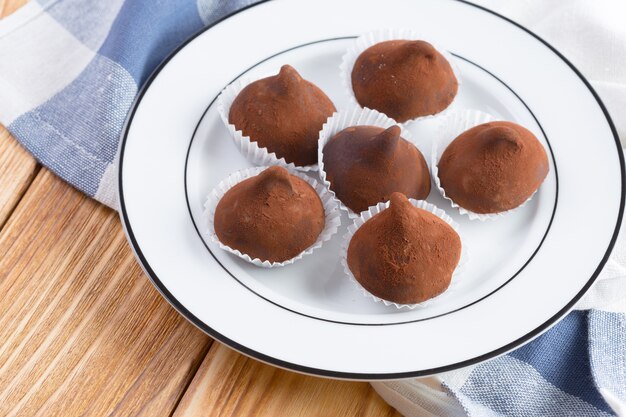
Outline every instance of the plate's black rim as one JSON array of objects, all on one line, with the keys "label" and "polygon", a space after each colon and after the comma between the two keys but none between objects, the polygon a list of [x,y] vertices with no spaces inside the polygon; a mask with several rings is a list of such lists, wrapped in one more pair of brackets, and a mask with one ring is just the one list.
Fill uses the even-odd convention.
[{"label": "plate's black rim", "polygon": [[588,290],[595,281],[609,257],[615,245],[623,218],[626,188],[625,187],[625,168],[624,157],[616,128],[604,104],[594,89],[577,68],[557,50],[547,42],[523,26],[506,17],[484,7],[462,0],[454,0],[466,5],[471,6],[498,17],[521,29],[542,43],[570,67],[591,93],[604,115],[613,135],[621,171],[621,194],[619,211],[614,232],[605,253],[594,272],[582,289],[564,307],[538,327],[516,340],[495,350],[467,360],[444,366],[416,371],[393,373],[363,373],[341,372],[304,366],[274,358],[246,347],[212,329],[186,309],[166,288],[152,269],[141,251],[130,224],[124,199],[123,184],[123,172],[124,152],[129,129],[139,104],[157,75],[177,53],[198,36],[223,21],[238,13],[269,1],[263,0],[261,2],[248,6],[226,16],[194,34],[180,45],[158,65],[141,88],[130,109],[120,137],[118,177],[120,218],[129,242],[142,267],[155,286],[168,302],[182,315],[194,325],[212,337],[240,352],[254,358],[276,366],[304,373],[335,378],[366,380],[387,380],[425,376],[469,366],[503,354],[533,339],[548,329],[573,308],[576,303]]},{"label": "plate's black rim", "polygon": [[[554,205],[546,229],[537,246],[530,256],[516,272],[503,283],[483,296],[460,307],[435,315],[418,319],[390,322],[363,323],[334,320],[315,316],[301,312],[283,305],[264,296],[248,286],[241,280],[218,259],[205,240],[194,218],[189,197],[188,182],[188,166],[191,149],[199,127],[208,112],[217,100],[220,93],[215,96],[205,109],[198,121],[194,130],[187,150],[184,169],[184,191],[189,215],[198,236],[207,250],[211,255],[216,263],[233,279],[243,287],[261,299],[294,314],[312,319],[331,323],[358,326],[394,326],[426,321],[434,319],[458,312],[482,301],[499,291],[514,280],[530,263],[539,252],[550,231],[557,210],[559,193],[559,179],[557,162],[549,139],[541,123],[532,110],[516,91],[503,80],[490,71],[478,64],[454,52],[448,51],[451,55],[472,65],[489,75],[510,91],[528,111],[537,124],[546,142],[553,164],[555,180],[555,192]],[[318,40],[294,46],[271,55],[250,66],[235,77],[224,86],[228,85],[239,79],[259,65],[277,56],[303,47],[321,43],[340,40],[355,39],[357,36],[345,36]]]}]

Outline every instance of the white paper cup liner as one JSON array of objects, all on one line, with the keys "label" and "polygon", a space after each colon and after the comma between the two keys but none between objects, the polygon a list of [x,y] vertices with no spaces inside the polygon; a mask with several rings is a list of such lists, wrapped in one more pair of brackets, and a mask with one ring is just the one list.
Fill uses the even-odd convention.
[{"label": "white paper cup liner", "polygon": [[458,106],[458,98],[462,83],[459,69],[450,53],[436,43],[431,42],[427,37],[422,35],[418,32],[410,29],[404,29],[388,28],[368,32],[358,37],[348,49],[343,56],[340,66],[340,78],[351,104],[361,107],[356,98],[352,86],[352,70],[357,59],[362,52],[374,45],[381,42],[393,40],[423,40],[430,43],[440,53],[444,56],[451,66],[458,83],[458,90],[456,95],[452,102],[447,108],[436,114],[418,117],[402,123],[404,125],[408,125],[413,122],[441,116]]},{"label": "white paper cup liner", "polygon": [[[424,308],[440,299],[444,295],[448,296],[457,290],[460,276],[462,275],[469,258],[468,251],[461,237],[462,246],[460,259],[456,268],[453,273],[449,287],[441,294],[418,304],[401,304],[389,301],[376,296],[365,289],[356,279],[350,269],[347,262],[347,253],[350,242],[353,236],[360,227],[371,218],[388,208],[390,204],[389,201],[372,206],[366,211],[362,212],[360,216],[347,228],[347,232],[344,236],[341,248],[341,260],[344,270],[350,281],[360,289],[363,295],[387,306],[393,306],[399,309],[407,309]],[[448,224],[461,236],[459,232],[459,225],[441,209],[434,205],[422,200],[409,199],[412,205],[425,210],[437,216]]]},{"label": "white paper cup liner", "polygon": [[314,188],[321,200],[325,213],[325,224],[323,229],[317,239],[312,245],[295,257],[283,262],[275,262],[263,261],[257,258],[253,258],[220,242],[215,232],[214,221],[215,211],[220,200],[232,187],[246,179],[257,175],[269,167],[254,167],[235,172],[231,174],[217,185],[207,197],[203,214],[203,226],[202,234],[207,238],[218,244],[220,248],[238,256],[246,261],[258,266],[268,268],[280,267],[291,264],[319,248],[336,233],[341,223],[340,212],[333,197],[322,184],[302,173],[290,170],[289,173],[304,180]]},{"label": "white paper cup liner", "polygon": [[354,219],[360,215],[354,212],[339,200],[334,192],[330,187],[330,181],[328,181],[326,173],[324,169],[323,154],[324,147],[333,136],[344,129],[353,126],[377,126],[385,129],[395,125],[401,126],[401,137],[415,145],[410,132],[394,120],[382,113],[371,109],[352,106],[349,110],[345,111],[337,112],[327,119],[320,132],[318,142],[318,162],[320,179],[335,199],[340,208],[348,213],[349,218]]},{"label": "white paper cup liner", "polygon": [[[283,157],[279,158],[274,152],[270,152],[267,148],[259,146],[257,142],[252,140],[249,136],[244,135],[242,131],[237,129],[234,124],[229,123],[229,115],[231,106],[235,99],[244,88],[251,83],[266,76],[253,79],[251,78],[241,78],[228,85],[220,94],[217,101],[217,110],[223,122],[227,128],[235,144],[243,156],[251,163],[258,166],[265,166],[278,165],[289,169],[303,171],[314,171],[318,169],[317,164],[304,166],[298,166],[293,163],[286,161]],[[266,75],[271,76],[272,74]]]},{"label": "white paper cup liner", "polygon": [[479,221],[493,220],[522,207],[530,201],[536,192],[531,195],[526,201],[519,206],[503,212],[482,214],[473,212],[460,206],[447,196],[441,184],[438,174],[438,164],[445,149],[462,133],[478,125],[498,120],[497,118],[487,113],[477,110],[464,110],[462,111],[452,111],[445,116],[439,119],[439,126],[432,141],[431,158],[431,164],[432,176],[436,187],[444,198],[449,201],[452,207],[457,209],[460,214],[468,216],[470,220],[481,220]]}]

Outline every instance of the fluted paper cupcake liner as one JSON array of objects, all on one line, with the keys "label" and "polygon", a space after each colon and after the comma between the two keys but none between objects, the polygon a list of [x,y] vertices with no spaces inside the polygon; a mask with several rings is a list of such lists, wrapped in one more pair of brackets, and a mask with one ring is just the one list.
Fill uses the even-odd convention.
[{"label": "fluted paper cupcake liner", "polygon": [[394,120],[382,113],[371,109],[352,106],[349,110],[345,111],[337,112],[327,119],[320,132],[318,143],[318,162],[320,179],[335,199],[337,203],[342,210],[346,211],[351,219],[357,218],[359,214],[354,212],[338,199],[334,191],[330,188],[331,184],[328,180],[324,167],[323,157],[324,147],[333,136],[344,129],[353,126],[377,126],[385,129],[395,125],[401,126],[401,137],[415,145],[410,132]]},{"label": "fluted paper cupcake liner", "polygon": [[422,40],[431,43],[436,50],[444,56],[451,66],[458,83],[458,90],[455,97],[448,107],[440,112],[433,115],[428,115],[415,118],[402,123],[404,125],[408,125],[416,121],[429,119],[441,116],[458,106],[458,98],[462,82],[459,69],[452,56],[447,50],[432,42],[418,32],[410,29],[387,28],[368,32],[358,37],[348,49],[343,56],[340,66],[340,74],[341,82],[352,104],[362,107],[357,101],[353,91],[351,74],[355,63],[360,54],[373,45],[386,41],[395,40]]},{"label": "fluted paper cupcake liner", "polygon": [[431,176],[435,183],[436,187],[444,198],[449,201],[452,207],[458,210],[460,214],[468,216],[470,220],[478,220],[483,221],[496,219],[506,214],[516,210],[524,206],[532,199],[536,192],[531,195],[526,201],[519,206],[510,210],[497,213],[486,213],[488,214],[477,213],[462,207],[456,203],[446,195],[445,191],[442,187],[438,174],[438,164],[445,149],[462,133],[478,125],[498,120],[497,118],[487,113],[477,110],[464,110],[462,111],[453,111],[443,117],[439,121],[439,126],[432,141],[431,158]]},{"label": "fluted paper cupcake liner", "polygon": [[336,233],[341,223],[340,212],[333,197],[322,184],[300,172],[289,170],[289,173],[304,180],[314,188],[321,200],[325,214],[325,224],[322,231],[314,243],[295,257],[283,262],[275,262],[263,261],[257,258],[253,258],[220,242],[215,232],[214,221],[215,211],[220,200],[232,187],[246,179],[250,178],[259,174],[269,167],[265,166],[249,168],[232,173],[215,187],[207,197],[203,214],[203,228],[202,232],[205,237],[218,244],[220,248],[237,256],[257,266],[268,268],[279,267],[291,264],[319,248]]},{"label": "fluted paper cupcake liner", "polygon": [[[399,309],[408,309],[423,308],[435,302],[445,295],[448,296],[457,290],[458,286],[459,278],[462,274],[469,259],[467,248],[461,237],[462,248],[459,262],[453,273],[449,287],[443,293],[423,302],[415,304],[401,304],[386,300],[376,296],[368,291],[357,281],[349,267],[347,261],[347,254],[349,245],[352,238],[358,229],[370,219],[388,208],[390,204],[389,201],[372,206],[366,211],[362,212],[360,216],[348,227],[347,232],[344,236],[341,248],[341,262],[345,272],[351,282],[359,288],[363,295],[387,306],[393,306]],[[456,222],[441,209],[434,205],[422,200],[408,199],[414,207],[423,209],[435,215],[444,221],[454,229],[460,237],[459,226]]]},{"label": "fluted paper cupcake liner", "polygon": [[293,163],[286,161],[284,157],[278,157],[274,152],[270,152],[267,148],[259,146],[257,142],[253,140],[248,136],[244,135],[242,131],[237,129],[234,124],[229,123],[229,115],[231,106],[235,99],[244,88],[251,83],[263,77],[253,79],[249,78],[241,78],[228,85],[221,93],[217,101],[217,110],[223,122],[227,128],[234,142],[241,153],[251,163],[258,166],[264,166],[277,165],[294,170],[303,171],[314,171],[318,169],[317,164],[304,166],[298,166]]}]

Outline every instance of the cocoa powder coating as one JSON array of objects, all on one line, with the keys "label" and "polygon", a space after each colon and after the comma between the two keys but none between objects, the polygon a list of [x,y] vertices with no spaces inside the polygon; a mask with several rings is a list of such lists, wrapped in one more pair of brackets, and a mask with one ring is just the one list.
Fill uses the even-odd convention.
[{"label": "cocoa powder coating", "polygon": [[319,132],[326,121],[336,110],[332,102],[317,86],[303,79],[293,67],[284,64],[278,75],[258,80],[245,87],[234,100],[229,111],[229,122],[260,146],[298,166],[317,164],[317,144]]},{"label": "cocoa powder coating", "polygon": [[215,231],[220,242],[251,257],[272,262],[283,262],[295,257],[314,243],[325,226],[325,214],[322,202],[314,189],[305,181],[288,173],[284,168],[275,166],[267,169],[256,176],[245,180],[232,187],[220,200],[215,211],[214,222]]},{"label": "cocoa powder coating", "polygon": [[546,151],[535,136],[522,126],[511,122],[497,121],[477,126],[461,134],[444,151],[438,165],[440,182],[447,196],[460,206],[479,214],[503,212],[517,207],[526,201],[539,187],[548,174],[549,166]]},{"label": "cocoa powder coating", "polygon": [[386,129],[374,126],[354,126],[345,129],[334,135],[323,149],[324,170],[334,192],[339,200],[356,213],[366,210],[370,206],[389,200],[392,193],[397,191],[416,199],[425,199],[429,194],[431,185],[429,169],[423,156],[415,146],[400,136],[401,130],[397,125]]},{"label": "cocoa powder coating", "polygon": [[347,256],[347,263],[356,280],[370,293],[380,298],[401,304],[413,304],[423,302],[444,292],[450,284],[452,275],[459,262],[461,253],[461,241],[459,236],[451,226],[441,219],[428,211],[414,207],[402,193],[392,193],[389,208],[372,217],[356,231],[349,244]]},{"label": "cocoa powder coating", "polygon": [[381,111],[400,123],[418,117],[439,113],[450,105],[457,93],[458,83],[450,64],[432,45],[423,41],[393,40],[375,44],[360,54],[356,61],[351,74],[353,90],[359,105]]}]

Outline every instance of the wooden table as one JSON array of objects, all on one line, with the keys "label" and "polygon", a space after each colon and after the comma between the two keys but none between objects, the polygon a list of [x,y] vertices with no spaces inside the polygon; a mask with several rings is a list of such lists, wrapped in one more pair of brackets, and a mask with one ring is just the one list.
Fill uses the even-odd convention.
[{"label": "wooden table", "polygon": [[[367,384],[309,377],[271,367],[241,355],[208,337],[177,314],[152,286],[139,267],[126,241],[117,213],[87,198],[40,165],[0,125],[0,295],[0,416],[177,416],[398,416]],[[27,0],[0,0],[0,17],[7,16]]]}]

